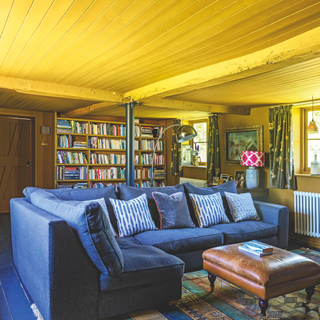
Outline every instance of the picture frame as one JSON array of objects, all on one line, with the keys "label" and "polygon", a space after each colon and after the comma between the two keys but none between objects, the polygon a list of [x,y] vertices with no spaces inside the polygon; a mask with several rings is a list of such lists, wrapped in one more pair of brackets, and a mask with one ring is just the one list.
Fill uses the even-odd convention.
[{"label": "picture frame", "polygon": [[229,174],[221,174],[220,179],[224,181],[225,182],[227,182],[229,177]]},{"label": "picture frame", "polygon": [[244,187],[244,184],[245,180],[244,179],[240,179],[238,182],[237,187],[241,187],[240,188]]},{"label": "picture frame", "polygon": [[226,155],[226,165],[239,165],[240,161],[241,151],[263,151],[263,125],[259,125],[257,126],[228,128],[224,130],[225,141]]},{"label": "picture frame", "polygon": [[242,187],[244,186],[245,178],[245,171],[243,170],[236,170],[235,173],[234,179],[236,183],[236,187]]},{"label": "picture frame", "polygon": [[219,177],[218,176],[214,176],[212,181],[214,182],[212,183],[218,183]]},{"label": "picture frame", "polygon": [[181,150],[182,164],[185,165],[192,165],[192,146],[190,145],[181,145]]}]

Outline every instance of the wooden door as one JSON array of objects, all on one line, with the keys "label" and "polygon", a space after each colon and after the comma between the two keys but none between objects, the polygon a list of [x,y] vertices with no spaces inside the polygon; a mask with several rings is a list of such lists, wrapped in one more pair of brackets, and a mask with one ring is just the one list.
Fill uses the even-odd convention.
[{"label": "wooden door", "polygon": [[26,186],[32,186],[34,182],[33,157],[33,118],[22,118],[14,116],[0,116],[0,212],[9,212],[9,202],[11,198],[23,196],[22,191]]}]

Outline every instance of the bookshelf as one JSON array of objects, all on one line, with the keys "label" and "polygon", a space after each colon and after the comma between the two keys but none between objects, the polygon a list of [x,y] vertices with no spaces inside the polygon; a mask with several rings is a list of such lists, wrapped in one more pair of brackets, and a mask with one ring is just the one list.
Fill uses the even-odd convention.
[{"label": "bookshelf", "polygon": [[[55,164],[54,168],[55,188],[71,187],[72,186],[79,187],[100,188],[109,184],[114,184],[125,183],[126,143],[125,139],[126,135],[125,122],[111,121],[102,121],[94,119],[76,119],[59,117],[55,113]],[[157,136],[163,128],[163,125],[147,123],[135,123],[135,185],[138,187],[145,187],[150,186],[152,153],[152,149],[157,140]],[[167,160],[164,139],[160,139],[157,148],[154,167],[154,184],[157,186],[162,186],[166,184],[166,178],[165,173]]]}]

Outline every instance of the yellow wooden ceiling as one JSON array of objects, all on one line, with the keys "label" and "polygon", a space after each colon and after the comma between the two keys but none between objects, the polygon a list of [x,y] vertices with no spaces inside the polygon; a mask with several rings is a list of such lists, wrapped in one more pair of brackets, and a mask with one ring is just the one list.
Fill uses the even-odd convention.
[{"label": "yellow wooden ceiling", "polygon": [[[119,93],[126,98],[128,92],[193,71],[251,54],[281,43],[320,26],[320,1],[309,0],[115,0],[0,0],[0,77],[39,82],[44,91],[48,84],[57,84],[65,91],[65,86],[80,87],[89,94],[80,96],[74,101],[74,96],[58,98],[57,94],[51,94],[56,100],[28,94],[21,102],[22,89],[14,98],[15,86],[0,86],[0,107],[65,112],[110,99],[95,98],[91,88]],[[285,71],[271,71],[252,77],[177,95],[171,95],[170,99],[228,106],[254,106],[308,100],[311,92],[319,84],[318,59],[291,67]],[[175,117],[181,113],[181,109],[172,110],[160,107],[152,109],[152,103],[146,103],[138,108],[142,115],[158,117]],[[119,113],[119,108],[98,109],[91,114]],[[188,116],[201,116],[211,112],[200,110],[187,110]],[[301,85],[305,89],[303,98],[296,94]],[[270,82],[273,78],[281,82],[282,87]]]}]

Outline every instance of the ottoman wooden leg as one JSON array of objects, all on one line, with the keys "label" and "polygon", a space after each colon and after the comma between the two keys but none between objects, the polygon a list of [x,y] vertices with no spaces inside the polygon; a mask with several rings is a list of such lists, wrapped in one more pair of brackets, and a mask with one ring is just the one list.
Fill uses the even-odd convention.
[{"label": "ottoman wooden leg", "polygon": [[311,298],[312,296],[315,292],[315,286],[310,286],[305,289],[307,295],[306,300],[306,308],[305,312],[306,314],[309,310],[309,303],[311,302]]},{"label": "ottoman wooden leg", "polygon": [[214,289],[214,283],[216,279],[216,276],[208,272],[208,277],[211,287],[212,292]]},{"label": "ottoman wooden leg", "polygon": [[261,310],[261,313],[262,319],[266,319],[266,313],[268,306],[268,299],[262,299],[260,298],[259,302],[259,306]]}]

